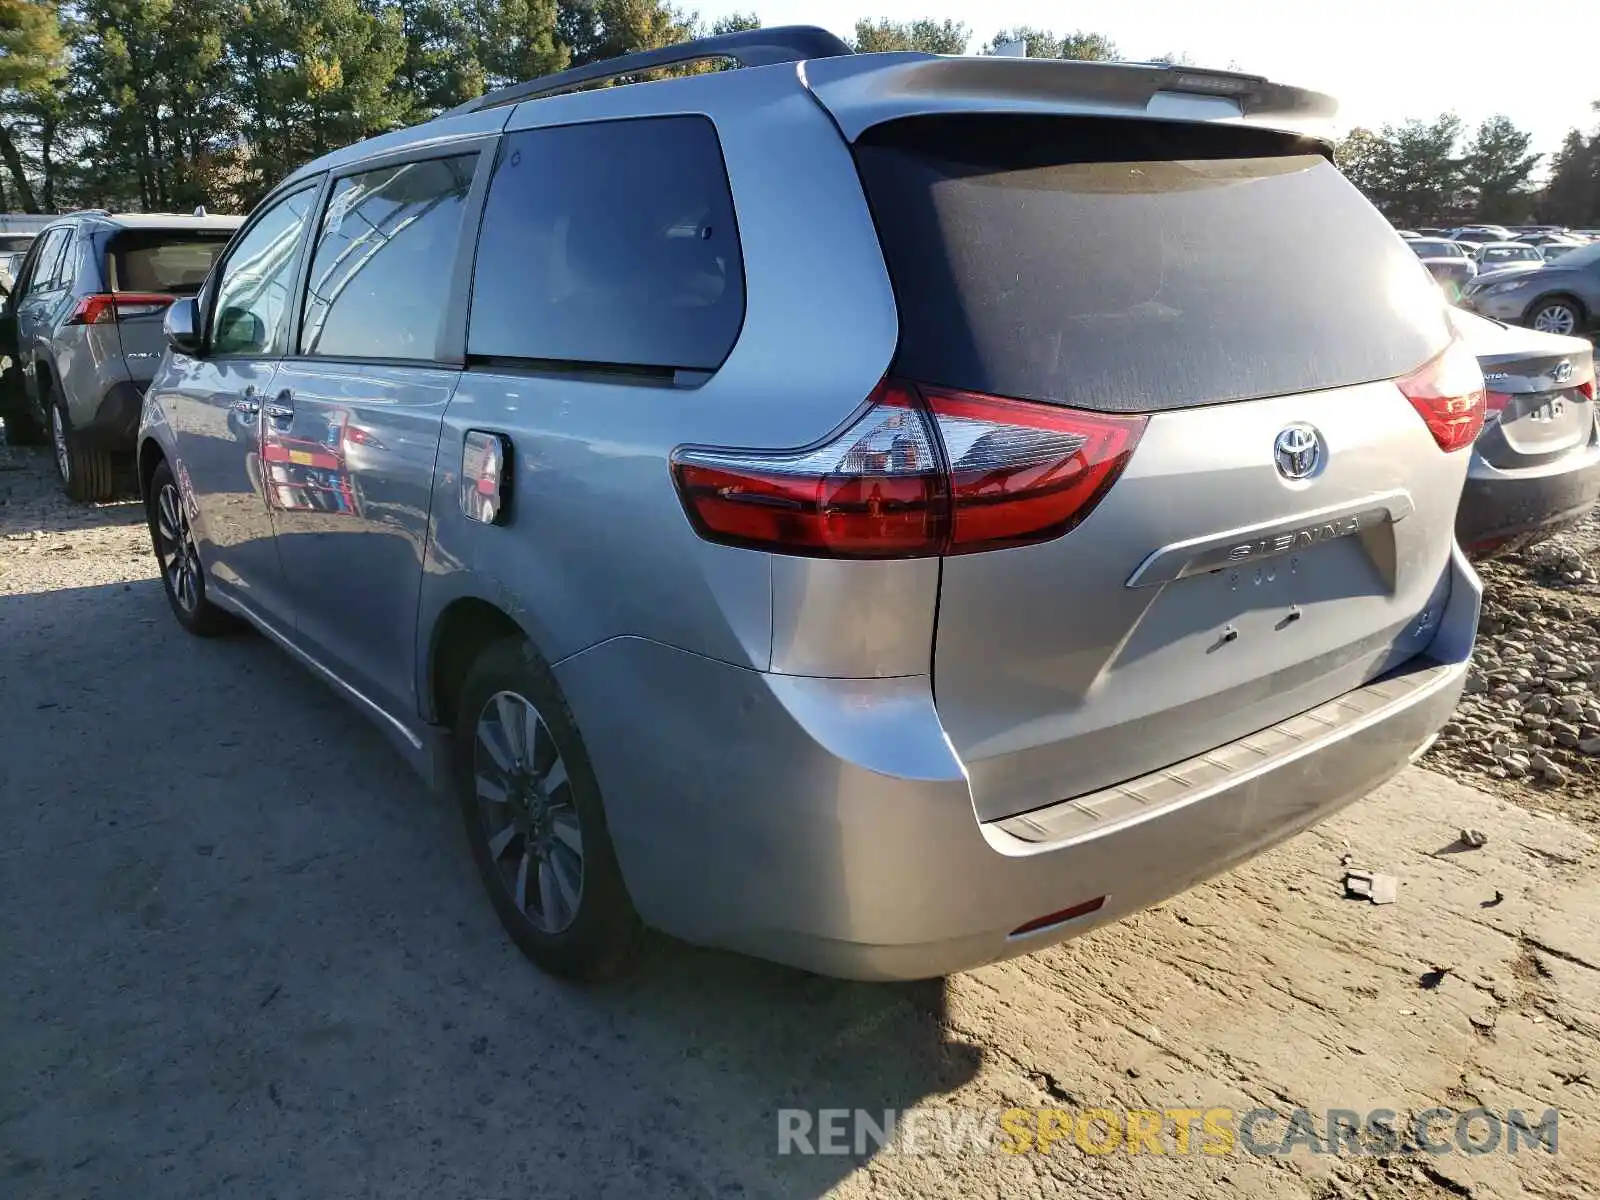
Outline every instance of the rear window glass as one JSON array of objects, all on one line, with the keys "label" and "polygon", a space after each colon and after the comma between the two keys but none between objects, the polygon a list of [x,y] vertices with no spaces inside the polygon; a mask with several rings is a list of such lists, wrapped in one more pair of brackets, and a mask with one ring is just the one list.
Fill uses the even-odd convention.
[{"label": "rear window glass", "polygon": [[203,235],[176,235],[169,233],[134,231],[119,233],[111,245],[111,289],[117,291],[163,293],[184,295],[195,294],[204,282],[214,261],[226,245],[230,235],[227,231]]},{"label": "rear window glass", "polygon": [[726,175],[714,127],[703,117],[663,117],[528,130],[506,136],[489,190],[478,248],[468,342],[470,356],[572,364],[711,370],[721,365],[736,339],[744,311],[742,264]]},{"label": "rear window glass", "polygon": [[1412,240],[1406,244],[1420,257],[1464,257],[1464,253],[1459,246],[1451,242],[1443,241]]},{"label": "rear window glass", "polygon": [[1326,388],[1404,375],[1441,351],[1449,336],[1438,290],[1388,224],[1320,153],[1273,153],[1303,146],[1257,130],[1138,121],[1016,117],[962,116],[908,119],[869,130],[857,147],[857,158],[896,291],[902,325],[897,371],[929,383],[1107,411],[1150,411]]},{"label": "rear window glass", "polygon": [[30,246],[33,239],[33,235],[0,235],[0,253],[24,251]]},{"label": "rear window glass", "polygon": [[1535,247],[1491,247],[1484,248],[1480,259],[1485,262],[1532,261],[1542,261],[1543,254]]}]

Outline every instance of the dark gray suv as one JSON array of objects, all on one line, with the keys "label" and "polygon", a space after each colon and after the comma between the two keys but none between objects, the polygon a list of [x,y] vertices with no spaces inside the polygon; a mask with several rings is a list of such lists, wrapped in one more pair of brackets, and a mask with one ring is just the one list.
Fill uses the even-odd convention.
[{"label": "dark gray suv", "polygon": [[0,411],[11,444],[27,444],[50,438],[63,487],[76,500],[101,500],[112,495],[115,459],[132,452],[142,396],[163,354],[162,316],[175,298],[196,294],[240,218],[154,214],[113,215],[97,210],[70,214],[44,227],[30,245],[0,316],[0,352],[11,360],[0,380]]}]

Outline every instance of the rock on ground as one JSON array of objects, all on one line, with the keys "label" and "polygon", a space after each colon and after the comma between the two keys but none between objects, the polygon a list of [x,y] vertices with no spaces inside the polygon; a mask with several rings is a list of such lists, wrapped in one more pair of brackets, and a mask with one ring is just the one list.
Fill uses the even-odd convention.
[{"label": "rock on ground", "polygon": [[1559,812],[1593,828],[1600,827],[1600,601],[1600,516],[1591,515],[1583,524],[1539,546],[1480,566],[1486,592],[1473,666],[1463,703],[1423,763],[1538,811]]}]

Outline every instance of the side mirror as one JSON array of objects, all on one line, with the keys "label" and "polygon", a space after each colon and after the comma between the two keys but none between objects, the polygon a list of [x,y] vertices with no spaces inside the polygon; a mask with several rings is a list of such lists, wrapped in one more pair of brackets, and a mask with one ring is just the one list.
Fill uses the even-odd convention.
[{"label": "side mirror", "polygon": [[176,353],[192,357],[200,355],[201,341],[198,329],[198,306],[194,298],[183,298],[175,301],[167,308],[163,323],[163,329],[167,342]]}]

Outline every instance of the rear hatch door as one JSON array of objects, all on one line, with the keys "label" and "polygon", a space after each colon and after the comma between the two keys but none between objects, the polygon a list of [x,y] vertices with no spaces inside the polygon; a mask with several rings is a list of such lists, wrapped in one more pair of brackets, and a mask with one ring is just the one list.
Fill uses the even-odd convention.
[{"label": "rear hatch door", "polygon": [[123,229],[114,234],[107,243],[106,274],[108,288],[117,298],[117,337],[131,378],[141,386],[151,379],[165,351],[163,324],[165,309],[171,299],[197,294],[215,259],[232,234],[226,229],[213,231],[145,229]]},{"label": "rear hatch door", "polygon": [[1230,126],[1034,114],[914,116],[864,130],[855,151],[901,308],[901,341],[893,371],[923,383],[1095,412],[1147,414],[1146,428],[1124,472],[1079,526],[1051,542],[944,559],[932,666],[938,713],[969,772],[979,816],[989,820],[1061,801],[1188,759],[1326,702],[1426,649],[1444,601],[1453,522],[1469,455],[1445,453],[1395,381],[1437,359],[1452,340],[1438,288],[1386,222],[1312,145],[1283,135]]}]

